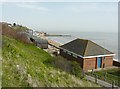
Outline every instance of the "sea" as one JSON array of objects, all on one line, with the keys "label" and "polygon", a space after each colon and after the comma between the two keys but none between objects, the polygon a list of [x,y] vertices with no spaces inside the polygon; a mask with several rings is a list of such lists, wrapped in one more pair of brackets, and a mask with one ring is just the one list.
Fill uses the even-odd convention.
[{"label": "sea", "polygon": [[114,32],[109,33],[111,32],[107,33],[109,32],[65,32],[51,31],[53,32],[48,32],[49,34],[53,34],[57,35],[55,34],[62,35],[72,35],[70,36],[57,36],[51,37],[53,36],[47,38],[50,39],[51,39],[62,44],[68,43],[69,42],[77,38],[87,39],[92,41],[107,49],[112,52],[116,54],[114,57],[114,60],[116,60],[120,62],[120,53],[117,52],[120,52],[120,49],[118,49],[118,35],[117,31],[116,33]]}]

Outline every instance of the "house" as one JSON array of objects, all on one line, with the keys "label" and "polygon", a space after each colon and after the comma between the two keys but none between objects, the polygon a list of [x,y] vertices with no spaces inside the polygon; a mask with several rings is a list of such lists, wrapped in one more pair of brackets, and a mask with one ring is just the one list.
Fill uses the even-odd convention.
[{"label": "house", "polygon": [[36,36],[40,35],[39,34],[39,31],[33,31],[33,35]]},{"label": "house", "polygon": [[48,41],[47,40],[38,38],[39,39],[35,39],[35,42],[36,46],[37,46],[43,49],[47,49],[48,47]]},{"label": "house", "polygon": [[33,35],[33,30],[31,29],[27,30],[26,29],[26,33],[31,34],[29,35]]},{"label": "house", "polygon": [[79,64],[80,62],[81,69],[82,67],[84,71],[88,71],[89,70],[102,68],[109,67],[113,65],[113,57],[115,54],[102,47],[95,43],[89,40],[83,39],[76,39],[72,41],[61,46],[60,47],[60,55],[68,59],[69,60],[74,60],[78,62]]},{"label": "house", "polygon": [[47,49],[48,47],[48,41],[44,39],[42,39],[32,35],[30,35],[28,36],[31,41],[37,46],[43,49]]},{"label": "house", "polygon": [[39,32],[39,35],[38,36],[42,37],[46,36],[46,33],[44,32]]}]

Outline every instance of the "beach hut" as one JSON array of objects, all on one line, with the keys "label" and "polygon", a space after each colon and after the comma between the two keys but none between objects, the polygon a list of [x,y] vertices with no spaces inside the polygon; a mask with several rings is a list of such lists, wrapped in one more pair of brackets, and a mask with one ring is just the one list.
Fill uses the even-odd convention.
[{"label": "beach hut", "polygon": [[31,34],[29,35],[33,35],[33,30],[31,29],[27,30],[26,29],[26,33]]},{"label": "beach hut", "polygon": [[74,60],[78,62],[85,72],[86,71],[94,69],[98,69],[102,68],[109,67],[113,66],[113,57],[115,54],[106,49],[95,43],[89,40],[85,39],[76,39],[72,41],[65,44],[61,46],[60,47],[60,55],[68,59],[69,60]]},{"label": "beach hut", "polygon": [[31,35],[28,36],[29,40],[30,40],[37,46],[43,49],[47,49],[48,47],[48,41],[46,39],[42,39],[38,37]]},{"label": "beach hut", "polygon": [[44,39],[42,39],[38,38],[40,39],[35,39],[35,42],[36,46],[37,46],[43,49],[47,49],[48,47],[48,41]]}]

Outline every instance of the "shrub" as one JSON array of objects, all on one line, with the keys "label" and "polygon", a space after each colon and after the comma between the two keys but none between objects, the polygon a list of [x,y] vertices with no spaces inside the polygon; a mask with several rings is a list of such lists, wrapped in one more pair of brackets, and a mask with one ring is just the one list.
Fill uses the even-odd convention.
[{"label": "shrub", "polygon": [[50,65],[56,68],[58,68],[64,71],[74,75],[78,77],[83,78],[82,73],[82,69],[79,64],[75,61],[70,61],[60,56],[54,56],[56,57],[52,57],[54,58],[48,61],[43,62],[46,63],[48,65]]},{"label": "shrub", "polygon": [[48,65],[52,66],[56,68],[58,68],[62,70],[70,73],[71,69],[71,62],[60,56],[56,56],[54,57],[50,60],[45,61],[44,63],[46,63]]},{"label": "shrub", "polygon": [[72,61],[72,65],[71,74],[72,74],[78,77],[83,78],[82,72],[82,68],[80,67],[79,63],[75,62],[77,61]]},{"label": "shrub", "polygon": [[2,30],[2,35],[6,35],[5,36],[13,38],[21,41],[25,43],[30,43],[32,42],[28,39],[26,34],[19,30],[16,30],[11,27],[10,27],[6,24],[0,23],[2,26],[2,28],[0,28],[1,32]]}]

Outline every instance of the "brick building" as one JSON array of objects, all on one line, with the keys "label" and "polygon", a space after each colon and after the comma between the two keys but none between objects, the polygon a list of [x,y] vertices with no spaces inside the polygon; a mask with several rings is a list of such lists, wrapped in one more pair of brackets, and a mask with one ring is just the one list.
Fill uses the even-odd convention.
[{"label": "brick building", "polygon": [[83,39],[76,39],[72,41],[61,46],[60,47],[60,55],[68,59],[69,60],[74,60],[78,62],[83,69],[85,71],[89,70],[102,68],[109,67],[113,65],[113,57],[115,54],[102,47],[95,43],[89,40]]}]

